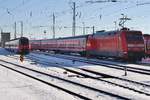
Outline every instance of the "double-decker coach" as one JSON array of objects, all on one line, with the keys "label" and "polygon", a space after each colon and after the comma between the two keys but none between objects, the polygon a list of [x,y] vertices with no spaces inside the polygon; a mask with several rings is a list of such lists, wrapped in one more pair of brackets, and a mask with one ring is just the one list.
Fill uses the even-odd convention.
[{"label": "double-decker coach", "polygon": [[29,42],[28,38],[24,37],[20,37],[20,38],[13,39],[9,41],[5,42],[5,49],[10,50],[8,51],[14,52],[20,54],[28,54],[30,50],[29,49]]}]

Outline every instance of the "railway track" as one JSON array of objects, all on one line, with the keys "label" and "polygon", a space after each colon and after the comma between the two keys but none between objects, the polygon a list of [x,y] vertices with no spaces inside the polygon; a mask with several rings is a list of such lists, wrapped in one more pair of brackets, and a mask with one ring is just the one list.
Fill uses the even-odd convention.
[{"label": "railway track", "polygon": [[100,61],[93,59],[82,58],[80,57],[70,56],[66,55],[68,56],[64,55],[58,55],[60,54],[56,55],[47,53],[44,53],[44,54],[59,58],[70,60],[75,61],[86,63],[97,65],[102,65],[100,66],[112,68],[114,69],[125,70],[126,67],[127,71],[128,71],[132,72],[146,75],[150,75],[150,69],[137,68],[129,66],[122,65],[118,64],[111,63]]},{"label": "railway track", "polygon": [[[117,77],[110,75],[99,72],[93,71],[88,69],[80,68],[73,68],[75,69],[67,68],[72,66],[69,65],[68,67],[60,67],[63,66],[57,63],[51,63],[50,61],[46,62],[46,60],[43,62],[41,63],[44,64],[45,62],[46,66],[49,62],[49,64],[60,68],[72,73],[74,73],[84,77],[89,78],[96,80],[105,82],[110,84],[113,85],[123,88],[130,90],[131,90],[138,93],[148,95],[146,96],[150,96],[150,94],[145,92],[146,91],[142,88],[138,89],[138,87],[144,87],[144,88],[146,87],[148,91],[150,89],[150,85],[149,85],[142,83],[126,79],[118,77]],[[116,80],[123,81],[124,83],[125,84],[121,84],[113,82],[109,80],[101,79],[103,78],[112,78]],[[85,71],[87,74],[87,72],[90,73],[97,75],[99,75],[103,77],[101,78],[97,77],[86,74],[83,72],[78,71],[80,70]],[[127,84],[130,85],[128,84],[136,85],[136,87],[126,86]],[[40,58],[41,60],[41,58],[36,56],[35,57],[31,56],[33,57],[29,56],[34,59],[38,59]],[[45,58],[42,58],[42,60],[43,59]]]},{"label": "railway track", "polygon": [[[82,95],[79,93],[75,93],[75,92],[65,88],[63,88],[58,85],[52,83],[48,81],[48,82],[44,80],[37,77],[31,75],[27,73],[26,73],[23,71],[22,70],[24,70],[24,69],[30,71],[37,73],[41,75],[47,76],[52,78],[66,82],[70,84],[72,84],[76,86],[80,86],[78,87],[83,88],[90,90],[88,91],[92,91],[96,93],[97,93],[97,92],[106,96],[111,96],[109,97],[121,99],[130,100],[130,98],[122,96],[115,94],[105,91],[92,87],[82,84],[80,84],[80,83],[69,80],[56,76],[49,74],[39,71],[35,70],[36,69],[27,68],[27,67],[16,64],[2,60],[0,60],[0,62],[7,63],[5,64],[0,64],[2,66],[9,69],[17,72],[24,75],[39,81],[43,83],[54,87],[61,90],[66,92],[79,98],[87,100],[91,100],[94,98],[86,97],[88,96],[82,94]],[[15,66],[15,68],[9,67],[5,65],[8,64]],[[20,69],[21,67],[21,70],[19,70],[18,71],[18,67]],[[17,69],[16,68],[17,66]]]},{"label": "railway track", "polygon": [[141,65],[145,66],[150,67],[150,64],[148,63],[142,63],[138,62],[135,64],[140,65]]}]

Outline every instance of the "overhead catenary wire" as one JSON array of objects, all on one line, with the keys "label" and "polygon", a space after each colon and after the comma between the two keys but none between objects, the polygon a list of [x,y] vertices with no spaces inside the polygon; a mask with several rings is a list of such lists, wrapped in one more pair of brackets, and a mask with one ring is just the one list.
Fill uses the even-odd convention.
[{"label": "overhead catenary wire", "polygon": [[[92,20],[96,18],[103,21],[104,16],[105,18],[108,17],[116,15],[114,14],[125,12],[123,11],[127,10],[137,7],[147,5],[150,3],[148,2],[143,2],[143,1],[136,3],[136,0],[135,3],[134,1],[135,5],[130,6],[118,9],[115,11],[109,12],[107,13],[103,13],[103,10],[107,8],[111,8],[112,7],[120,4],[120,2],[116,3],[109,3],[109,5],[105,5],[102,7],[97,8],[101,10],[101,11],[98,15],[98,12],[96,16],[94,13],[94,16],[89,17],[91,18],[83,18],[84,14],[85,13],[79,10],[83,10],[81,8],[87,7],[91,5],[89,4],[83,3],[83,2],[80,4],[77,3],[77,4],[76,8],[78,13],[77,22],[78,23],[82,24],[83,20],[85,22],[88,20]],[[59,23],[60,25],[60,21],[59,20],[63,17],[64,17],[69,14],[71,15],[72,13],[72,9],[70,9],[72,8],[61,11],[55,12],[55,16],[57,19],[57,23],[55,24]],[[37,18],[34,17],[39,17],[38,19],[41,19],[42,16],[42,19],[44,14],[46,15],[44,11],[41,15],[37,16],[35,16],[34,11],[33,12],[31,8],[31,11],[28,11],[28,16],[30,17],[26,17],[26,20],[29,20],[24,22],[26,23],[24,24],[27,24],[27,22],[30,23],[30,21],[33,21],[29,19],[36,19],[37,21]],[[15,11],[23,6],[19,6],[19,5],[15,7],[11,9],[9,9],[11,8],[7,9],[5,13],[10,14],[19,13]],[[52,15],[46,14],[49,15],[44,17],[45,18],[47,17],[47,20],[51,20],[52,22],[51,18],[54,16],[51,14]],[[27,4],[26,2],[30,0],[25,0],[27,1],[21,4],[23,5]],[[42,20],[38,20],[41,21],[41,24],[46,22],[42,22]],[[64,25],[60,26],[60,27],[64,27],[62,26]],[[1,0],[3,1],[5,0]],[[93,3],[92,5],[94,5]],[[41,10],[43,10],[42,8]],[[16,16],[15,17],[16,19]]]},{"label": "overhead catenary wire", "polygon": [[[0,15],[1,18],[6,15],[9,14],[7,15],[13,14],[14,16],[13,11],[14,11],[19,8],[22,7],[24,7],[22,6],[26,4],[30,1],[32,0],[27,0],[25,1],[24,1],[19,4],[13,8],[6,8],[6,12],[4,12],[4,13]],[[5,14],[6,13],[8,14]]]},{"label": "overhead catenary wire", "polygon": [[[131,9],[137,7],[150,4],[150,2],[140,3],[139,2],[137,3],[136,1],[134,5],[123,8],[119,9],[120,10],[113,11],[110,13],[100,15],[106,18],[107,17],[113,16],[118,13],[122,13],[123,11]],[[83,20],[91,20],[99,17],[97,16],[91,16],[90,18],[86,18]],[[103,8],[102,7],[102,9],[103,9]]]}]

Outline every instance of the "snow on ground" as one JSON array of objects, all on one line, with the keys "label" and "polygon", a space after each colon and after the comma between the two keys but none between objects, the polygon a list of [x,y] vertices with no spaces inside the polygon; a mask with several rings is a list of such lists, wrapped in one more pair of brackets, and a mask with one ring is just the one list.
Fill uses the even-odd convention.
[{"label": "snow on ground", "polygon": [[[46,55],[40,54],[37,55],[38,54],[32,54],[32,53],[29,55],[36,55],[38,57],[38,56],[44,58],[40,60],[46,60],[54,63],[58,63],[66,65],[69,65],[69,67],[81,67],[89,69],[96,71],[102,72],[108,74],[121,77],[124,78],[137,81],[142,82],[149,84],[150,84],[150,79],[149,75],[144,75],[136,73],[130,72],[127,71],[127,76],[124,76],[125,72],[126,71],[110,68],[109,68],[97,65],[92,65],[80,62],[77,62],[77,60],[74,64],[71,60],[59,59],[61,58],[50,57]],[[135,65],[132,67],[136,67],[141,68],[141,65],[129,64],[124,64],[127,66]],[[143,68],[148,69],[150,70],[150,67],[146,66],[142,66]],[[54,68],[50,67],[47,68],[54,70]],[[40,64],[39,66],[41,66]]]},{"label": "snow on ground", "polygon": [[75,100],[77,99],[67,93],[61,92],[61,91],[38,82],[31,79],[22,75],[16,73],[5,68],[1,67],[0,70],[0,99],[3,100]]},{"label": "snow on ground", "polygon": [[[12,71],[1,66],[0,69],[0,99],[3,100],[77,100],[77,98],[72,96],[67,93],[61,91],[57,89],[46,85],[25,76]],[[3,54],[5,55],[9,54],[9,53],[0,48],[0,58],[4,58]]]},{"label": "snow on ground", "polygon": [[[1,96],[3,100],[75,100],[78,99],[68,94],[54,88],[45,85],[39,82],[33,80],[24,76],[8,70],[2,67],[1,69],[0,67],[0,78],[2,79],[0,83],[0,98]],[[102,90],[116,92],[114,93],[119,94],[131,97],[133,99],[149,100],[150,98],[141,94],[135,94],[135,93],[128,90],[121,89],[118,87],[112,86],[103,82],[97,82],[87,78],[67,77],[75,75],[71,73],[64,74],[65,71],[54,66],[48,66],[40,64],[34,59],[25,59],[25,61],[20,63],[19,59],[19,55],[12,55],[14,54],[8,52],[1,48],[0,49],[0,59],[6,60],[18,64],[32,68],[49,73],[53,74],[54,75],[59,76],[63,78],[69,79],[73,81],[77,81],[79,83],[87,84],[87,85],[102,89]],[[128,71],[128,76],[124,76],[124,71],[116,70],[118,69],[107,68],[100,66],[87,64],[85,63],[77,62],[77,60],[74,64],[71,60],[66,60],[39,54],[35,56],[38,56],[44,58],[39,60],[42,61],[46,60],[55,63],[59,63],[71,68],[72,67],[82,67],[97,71],[116,76],[133,80],[150,84],[150,77],[147,75],[142,75],[129,72]],[[55,82],[63,85],[63,82],[59,82]],[[109,100],[108,99],[108,98],[103,97],[103,99]],[[31,53],[30,55],[34,55],[36,54]],[[65,87],[68,84],[64,84]],[[99,96],[103,96],[101,95],[96,95]],[[25,57],[28,58],[28,56]],[[69,87],[72,88],[72,86]]]}]

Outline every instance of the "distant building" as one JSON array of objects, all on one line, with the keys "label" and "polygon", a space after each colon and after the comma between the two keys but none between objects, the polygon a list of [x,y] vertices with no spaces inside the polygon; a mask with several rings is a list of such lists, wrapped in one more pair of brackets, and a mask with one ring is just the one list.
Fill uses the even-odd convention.
[{"label": "distant building", "polygon": [[10,40],[10,32],[2,32],[1,35],[1,47],[4,47],[5,46],[5,42]]}]

